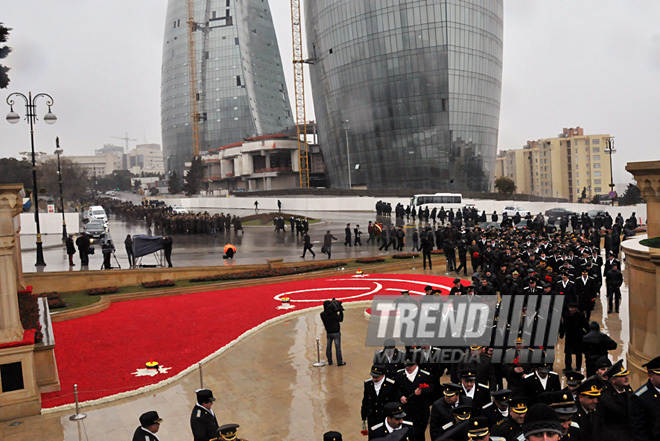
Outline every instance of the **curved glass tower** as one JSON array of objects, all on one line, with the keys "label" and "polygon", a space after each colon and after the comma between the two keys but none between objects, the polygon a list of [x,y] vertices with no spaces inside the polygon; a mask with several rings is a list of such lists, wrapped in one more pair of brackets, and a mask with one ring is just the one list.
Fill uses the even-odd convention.
[{"label": "curved glass tower", "polygon": [[353,186],[381,189],[406,188],[431,188],[449,191],[488,191],[493,184],[500,108],[503,40],[503,0],[417,0],[397,1],[307,0],[305,10],[308,53],[314,64],[310,66],[311,81],[320,141],[331,187],[348,187],[349,178]]},{"label": "curved glass tower", "polygon": [[192,155],[192,107],[190,98],[196,99],[199,124],[199,150],[203,151],[240,141],[247,137],[276,133],[294,124],[276,36],[267,0],[193,0],[195,22],[194,41],[196,96],[192,98],[189,81],[189,51],[186,0],[169,0],[165,29],[161,87],[161,118],[164,160],[167,171],[174,170],[181,175],[185,161],[189,161]]}]

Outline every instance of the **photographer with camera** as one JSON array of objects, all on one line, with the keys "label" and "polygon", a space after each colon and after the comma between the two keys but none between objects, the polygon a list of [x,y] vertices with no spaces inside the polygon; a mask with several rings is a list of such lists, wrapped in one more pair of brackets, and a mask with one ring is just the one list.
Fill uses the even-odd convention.
[{"label": "photographer with camera", "polygon": [[327,338],[326,351],[326,355],[329,365],[333,365],[332,350],[332,343],[334,342],[338,366],[343,366],[347,363],[343,361],[341,349],[341,343],[340,322],[342,322],[344,317],[343,313],[344,309],[341,302],[333,298],[332,300],[325,300],[323,305],[324,310],[320,315],[326,331]]},{"label": "photographer with camera", "polygon": [[103,256],[103,263],[102,268],[107,270],[112,268],[111,262],[111,258],[115,250],[114,243],[113,245],[113,241],[105,236],[102,239],[102,243],[101,248]]}]

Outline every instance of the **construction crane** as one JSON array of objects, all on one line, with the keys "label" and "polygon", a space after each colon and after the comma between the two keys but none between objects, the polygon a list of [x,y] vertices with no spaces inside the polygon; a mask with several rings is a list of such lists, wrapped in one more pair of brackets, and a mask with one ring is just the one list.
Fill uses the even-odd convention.
[{"label": "construction crane", "polygon": [[199,117],[197,99],[196,66],[194,32],[197,30],[198,26],[194,19],[194,15],[193,0],[187,0],[187,13],[188,35],[188,52],[189,78],[192,126],[192,156],[195,157],[199,156]]},{"label": "construction crane", "polygon": [[124,137],[111,136],[113,137],[111,138],[117,139],[121,139],[125,141],[126,145],[126,153],[130,152],[129,151],[129,141],[137,141],[137,139],[135,139],[129,138],[127,132],[126,132]]},{"label": "construction crane", "polygon": [[311,60],[305,60],[303,57],[303,49],[301,25],[300,12],[300,0],[291,0],[291,11],[293,50],[294,83],[297,138],[299,157],[300,188],[309,188],[310,184],[309,156],[307,138],[306,112],[305,108],[303,63],[311,63]]}]

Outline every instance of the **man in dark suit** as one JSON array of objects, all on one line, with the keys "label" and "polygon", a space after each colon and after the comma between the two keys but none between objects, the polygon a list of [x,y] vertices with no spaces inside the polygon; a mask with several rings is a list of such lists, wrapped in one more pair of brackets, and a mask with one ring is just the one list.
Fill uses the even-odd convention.
[{"label": "man in dark suit", "polygon": [[508,416],[510,411],[509,404],[511,394],[511,390],[507,389],[502,389],[491,393],[493,401],[487,404],[482,407],[481,414],[488,419],[489,427],[493,427],[497,423]]},{"label": "man in dark suit", "polygon": [[381,365],[373,365],[371,369],[371,378],[364,381],[364,389],[361,410],[361,415],[364,428],[372,426],[383,421],[386,416],[384,408],[385,404],[399,400],[394,380],[385,376],[385,367]]},{"label": "man in dark suit", "polygon": [[200,389],[196,391],[197,402],[192,411],[190,421],[192,432],[194,437],[194,441],[209,441],[219,436],[219,426],[215,415],[212,409],[215,399],[211,390],[207,389]]},{"label": "man in dark suit", "polygon": [[581,276],[575,280],[575,288],[577,296],[579,300],[580,309],[584,314],[587,320],[590,320],[591,312],[594,309],[597,292],[597,287],[596,280],[591,276],[589,276],[589,269],[585,267],[581,271]]},{"label": "man in dark suit", "polygon": [[430,419],[430,431],[431,439],[434,440],[443,435],[446,430],[454,424],[455,418],[452,409],[461,406],[469,406],[470,410],[472,407],[472,399],[461,394],[462,386],[454,383],[444,383],[442,386],[443,396],[434,402],[431,408]]},{"label": "man in dark suit", "polygon": [[585,316],[579,312],[579,308],[577,303],[570,303],[566,312],[562,315],[562,319],[559,331],[559,338],[565,338],[564,348],[565,358],[565,370],[569,371],[573,369],[572,360],[575,354],[575,369],[579,371],[582,366],[582,338],[587,333],[589,324]]},{"label": "man in dark suit", "polygon": [[636,441],[648,441],[660,439],[660,356],[641,366],[646,367],[649,379],[647,383],[630,396],[629,409],[630,424],[632,439]]},{"label": "man in dark suit", "polygon": [[561,390],[561,386],[559,377],[557,373],[551,371],[552,363],[540,363],[533,373],[528,374],[524,377],[523,384],[523,393],[528,399],[530,404],[538,402],[538,397],[541,393],[551,391],[557,391]]},{"label": "man in dark suit", "polygon": [[150,411],[143,414],[139,417],[140,422],[140,426],[136,428],[133,436],[132,441],[158,441],[159,439],[156,435],[163,420],[159,417],[157,411]]}]

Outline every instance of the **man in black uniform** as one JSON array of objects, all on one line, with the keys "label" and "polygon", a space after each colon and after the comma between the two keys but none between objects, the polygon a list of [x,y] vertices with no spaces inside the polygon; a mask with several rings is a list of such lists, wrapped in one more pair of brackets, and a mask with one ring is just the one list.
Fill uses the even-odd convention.
[{"label": "man in black uniform", "polygon": [[140,426],[136,428],[133,436],[132,441],[159,441],[159,439],[156,435],[163,420],[159,417],[157,411],[150,411],[143,414],[139,417]]},{"label": "man in black uniform", "polygon": [[192,411],[190,421],[192,432],[194,437],[194,441],[209,441],[213,439],[217,439],[219,435],[219,428],[216,417],[211,408],[216,399],[214,398],[211,390],[207,389],[200,389],[196,391],[197,402]]},{"label": "man in black uniform", "polygon": [[414,428],[413,423],[402,419],[406,417],[406,414],[403,410],[401,404],[394,402],[385,404],[384,408],[387,415],[383,421],[369,428],[369,440],[385,437],[387,435],[399,430],[404,430],[408,433],[411,433]]},{"label": "man in black uniform", "polygon": [[522,433],[522,426],[528,409],[526,397],[515,397],[511,399],[509,416],[493,426],[491,432],[492,436],[497,436],[505,438],[508,441],[523,441],[524,437]]},{"label": "man in black uniform", "polygon": [[410,418],[413,424],[411,432],[413,438],[419,441],[424,441],[424,433],[428,424],[429,418],[429,414],[430,398],[433,394],[433,389],[432,378],[429,373],[419,368],[416,360],[420,357],[416,350],[406,355],[405,362],[405,368],[398,371],[395,377],[395,381],[398,388],[398,393],[399,401]]},{"label": "man in black uniform", "polygon": [[442,385],[443,393],[443,397],[435,401],[431,407],[430,422],[430,431],[431,439],[434,440],[443,435],[446,430],[452,426],[455,421],[455,417],[452,410],[460,406],[468,406],[471,411],[472,407],[472,399],[460,393],[462,390],[462,386],[454,383],[445,383]]},{"label": "man in black uniform", "polygon": [[644,365],[641,365],[647,369],[649,379],[646,384],[639,389],[630,397],[629,408],[629,413],[632,439],[636,441],[648,441],[660,439],[660,355]]},{"label": "man in black uniform", "polygon": [[573,370],[572,358],[575,354],[575,368],[580,371],[582,366],[582,339],[587,332],[589,324],[585,316],[579,312],[579,307],[577,303],[573,302],[568,305],[568,310],[563,313],[559,333],[560,338],[565,338],[564,350],[565,356],[565,370]]},{"label": "man in black uniform", "polygon": [[361,408],[361,416],[363,423],[363,429],[370,427],[382,421],[386,417],[384,409],[386,403],[398,401],[397,390],[394,380],[385,376],[385,370],[384,366],[374,364],[371,369],[371,378],[366,380],[365,379],[363,396]]},{"label": "man in black uniform", "polygon": [[447,428],[443,434],[434,441],[445,440],[455,440],[459,441],[468,439],[468,430],[469,420],[472,414],[472,408],[468,406],[459,406],[451,409],[454,416],[454,420],[452,423],[448,423]]},{"label": "man in black uniform", "polygon": [[472,399],[473,401],[473,411],[477,412],[486,404],[490,402],[490,393],[487,385],[476,384],[476,370],[467,368],[461,371],[461,376],[462,394]]},{"label": "man in black uniform", "polygon": [[561,390],[567,392],[572,395],[574,401],[578,400],[577,399],[577,389],[581,383],[581,382],[586,377],[579,372],[570,370],[564,372],[566,379],[567,387]]},{"label": "man in black uniform", "polygon": [[557,391],[542,393],[540,399],[551,407],[558,415],[560,419],[562,427],[562,439],[572,441],[586,441],[587,437],[577,423],[572,420],[577,412],[577,408],[571,394],[567,392]]},{"label": "man in black uniform", "polygon": [[526,375],[523,381],[523,390],[524,394],[528,399],[530,403],[536,403],[538,399],[538,395],[544,392],[553,391],[559,391],[561,386],[558,374],[552,371],[551,372],[552,363],[540,363],[534,372]]},{"label": "man in black uniform", "polygon": [[617,343],[607,335],[600,331],[600,325],[594,321],[589,324],[589,332],[582,338],[583,347],[583,351],[585,355],[586,363],[586,376],[589,377],[595,374],[596,369],[595,364],[598,359],[603,356],[607,357],[609,350],[613,350],[617,348]]},{"label": "man in black uniform", "polygon": [[511,390],[506,389],[502,389],[491,393],[493,401],[482,407],[481,414],[488,419],[489,427],[493,427],[498,422],[508,417],[510,410],[509,403],[511,392]]},{"label": "man in black uniform", "polygon": [[461,284],[461,279],[457,278],[456,277],[453,281],[453,285],[454,285],[451,289],[449,295],[464,295],[466,294],[466,290],[465,286]]},{"label": "man in black uniform", "polygon": [[345,234],[345,241],[344,245],[346,246],[347,245],[350,247],[352,247],[351,230],[350,223],[348,223],[347,225],[346,223]]},{"label": "man in black uniform", "polygon": [[620,360],[607,371],[608,383],[601,391],[601,396],[598,401],[597,410],[602,424],[599,428],[598,432],[600,440],[605,440],[618,441],[628,439],[630,435],[630,426],[628,414],[629,398],[634,393],[629,384],[629,371],[623,367],[623,360]]},{"label": "man in black uniform", "polygon": [[595,429],[599,426],[600,422],[596,409],[599,397],[602,395],[596,379],[591,378],[586,380],[578,387],[577,413],[575,420],[579,425],[580,428],[584,431],[586,438],[591,439]]}]

